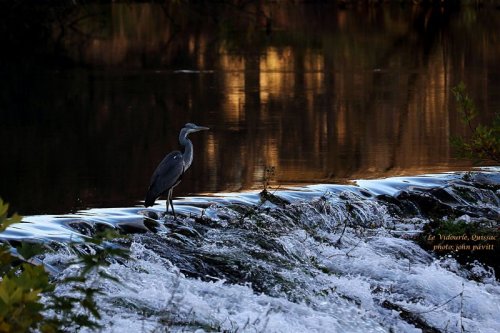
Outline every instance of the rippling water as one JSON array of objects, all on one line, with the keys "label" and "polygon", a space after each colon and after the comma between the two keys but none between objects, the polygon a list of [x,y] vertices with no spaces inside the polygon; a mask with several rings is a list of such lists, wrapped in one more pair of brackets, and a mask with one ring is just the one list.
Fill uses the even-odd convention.
[{"label": "rippling water", "polygon": [[[186,197],[174,201],[180,217],[177,222],[171,216],[163,217],[164,201],[149,209],[138,207],[84,210],[72,215],[42,215],[25,217],[23,223],[11,227],[0,236],[4,240],[28,240],[50,242],[84,241],[85,237],[103,227],[116,228],[132,236],[123,244],[130,247],[132,258],[125,262],[115,262],[106,270],[123,282],[100,281],[98,285],[105,290],[98,303],[103,309],[102,323],[106,332],[127,331],[223,332],[461,332],[460,324],[470,332],[497,332],[500,328],[500,286],[492,268],[477,262],[462,266],[454,258],[425,250],[414,240],[431,221],[450,217],[499,229],[500,223],[500,174],[498,168],[470,174],[442,174],[357,181],[349,185],[315,185],[270,191],[266,193],[253,192],[201,197]],[[63,248],[40,259],[57,274],[67,274],[79,267],[64,265],[73,257],[70,250]]]},{"label": "rippling water", "polygon": [[[463,80],[478,106],[478,121],[488,123],[500,108],[499,52],[500,12],[493,6],[420,5],[402,1],[381,5],[342,5],[253,1],[205,6],[205,2],[176,1],[152,4],[72,5],[55,23],[27,41],[26,49],[16,49],[26,40],[13,33],[0,33],[0,44],[10,39],[0,56],[0,140],[3,144],[0,168],[0,196],[25,218],[1,234],[0,240],[15,243],[22,241],[42,242],[56,250],[36,258],[57,278],[79,271],[70,242],[84,242],[99,229],[114,228],[130,237],[106,244],[130,248],[130,260],[115,261],[105,270],[122,282],[98,279],[92,282],[106,292],[97,296],[105,332],[463,332],[500,332],[500,297],[498,249],[466,258],[431,251],[419,237],[438,221],[456,220],[498,231],[500,220],[500,171],[498,167],[467,173],[450,173],[470,168],[470,163],[454,159],[449,139],[453,135],[468,135],[457,114],[450,89]],[[147,210],[141,204],[152,170],[168,151],[176,149],[178,131],[187,121],[209,126],[211,131],[192,135],[195,148],[195,161],[174,194],[179,220],[164,215],[164,200]],[[12,19],[0,27],[0,32],[17,21]],[[57,293],[64,296],[68,290],[58,285]],[[22,22],[27,31],[36,23]],[[266,182],[271,184],[267,192],[260,191]],[[43,21],[43,10],[34,14]]]},{"label": "rippling water", "polygon": [[178,131],[188,121],[211,127],[212,131],[194,135],[195,161],[174,194],[181,195],[262,188],[266,167],[275,166],[275,184],[307,184],[457,170],[463,170],[469,163],[454,159],[449,142],[450,135],[466,135],[466,130],[458,118],[450,89],[461,81],[465,82],[472,97],[478,104],[479,120],[487,123],[500,108],[500,82],[499,51],[500,11],[490,7],[409,5],[404,2],[375,6],[348,6],[344,8],[326,3],[289,4],[248,1],[246,6],[205,6],[178,1],[161,4],[125,4],[77,6],[69,12],[70,26],[63,30],[56,23],[51,34],[59,39],[46,42],[47,56],[25,59],[32,53],[6,49],[16,55],[2,66],[3,77],[0,81],[0,141],[4,142],[0,167],[0,196],[22,215],[64,213],[90,207],[130,206],[143,199],[152,171],[166,153],[177,148]]}]

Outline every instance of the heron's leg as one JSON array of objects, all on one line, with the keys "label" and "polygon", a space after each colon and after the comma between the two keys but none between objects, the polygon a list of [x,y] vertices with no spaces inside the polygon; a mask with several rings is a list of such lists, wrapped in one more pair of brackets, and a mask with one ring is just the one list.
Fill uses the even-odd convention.
[{"label": "heron's leg", "polygon": [[169,192],[167,197],[166,204],[166,210],[165,215],[169,214],[168,213],[169,198],[170,192]]},{"label": "heron's leg", "polygon": [[172,195],[172,189],[170,189],[169,194],[169,199],[173,215],[175,220],[177,220],[173,204]]},{"label": "heron's leg", "polygon": [[170,202],[172,210],[174,217],[175,220],[177,220],[176,214],[173,207],[173,201],[171,198]]},{"label": "heron's leg", "polygon": [[172,214],[174,215],[174,219],[178,220],[177,219],[177,216],[175,215],[174,204],[172,200],[172,190],[174,189],[170,189],[169,191],[168,189],[167,207],[167,213],[168,211],[168,204],[170,201],[170,207],[172,207]]}]

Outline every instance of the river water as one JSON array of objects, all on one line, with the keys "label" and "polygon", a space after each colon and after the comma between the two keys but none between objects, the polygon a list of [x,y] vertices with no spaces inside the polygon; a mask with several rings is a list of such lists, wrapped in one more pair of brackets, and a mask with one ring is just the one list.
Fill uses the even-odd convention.
[{"label": "river water", "polygon": [[[465,262],[460,262],[449,252],[427,250],[416,242],[424,229],[435,221],[455,221],[488,228],[488,235],[498,238],[500,218],[500,175],[498,168],[470,174],[442,174],[357,181],[351,185],[314,185],[270,192],[267,196],[257,192],[238,193],[207,197],[186,197],[175,202],[180,218],[163,217],[164,201],[147,210],[139,207],[84,210],[72,215],[42,215],[25,217],[23,223],[9,227],[0,238],[12,242],[20,240],[42,242],[57,250],[38,257],[54,276],[71,276],[81,268],[69,264],[75,257],[74,249],[64,244],[84,241],[86,236],[104,228],[116,229],[130,236],[119,244],[130,249],[130,260],[111,260],[111,266],[102,269],[120,282],[93,278],[87,284],[105,291],[97,298],[104,332],[132,331],[137,332],[438,332],[497,332],[500,328],[500,285],[498,281],[498,241],[488,241],[489,250],[463,253],[476,253]],[[68,285],[57,288],[58,295],[68,295]],[[482,251],[488,262],[476,260]],[[436,242],[444,246],[448,242]]]},{"label": "river water", "polygon": [[467,130],[459,120],[450,89],[461,81],[465,82],[479,112],[478,120],[486,124],[500,108],[499,24],[500,12],[494,8],[417,6],[409,5],[355,6],[344,8],[326,4],[249,4],[245,6],[186,6],[179,2],[171,4],[123,4],[77,7],[60,26],[54,23],[45,56],[18,64],[12,58],[2,81],[0,140],[5,143],[2,147],[0,194],[20,214],[63,213],[89,207],[133,206],[143,200],[151,174],[165,154],[176,149],[179,130],[188,121],[211,127],[211,131],[191,135],[195,148],[195,161],[174,194],[181,195],[263,188],[267,167],[274,167],[273,184],[344,183],[351,179],[406,175],[462,169],[471,165],[453,157],[449,136],[467,134]]},{"label": "river water", "polygon": [[[1,82],[2,152],[0,196],[25,218],[0,235],[3,242],[39,241],[57,250],[37,257],[56,278],[70,275],[81,268],[69,264],[76,255],[68,243],[85,241],[86,237],[103,228],[116,229],[130,237],[118,243],[130,249],[131,259],[113,262],[105,271],[121,281],[92,280],[105,293],[98,296],[104,332],[500,332],[500,286],[498,282],[498,249],[485,251],[466,260],[425,246],[419,236],[437,221],[457,221],[486,228],[497,238],[500,219],[500,170],[496,165],[466,173],[456,170],[470,170],[471,163],[454,158],[449,139],[451,135],[468,135],[456,111],[450,89],[463,80],[479,109],[478,121],[488,123],[500,107],[499,27],[500,12],[493,7],[446,7],[404,4],[375,6],[282,3],[210,6],[175,3],[159,4],[120,4],[77,7],[52,28],[43,64],[26,62],[3,69],[8,80]],[[191,136],[196,150],[193,164],[174,193],[179,220],[164,215],[165,200],[146,210],[141,204],[152,172],[166,152],[177,148],[178,130],[188,121],[212,128]],[[66,286],[58,286],[57,293],[65,296]]]}]

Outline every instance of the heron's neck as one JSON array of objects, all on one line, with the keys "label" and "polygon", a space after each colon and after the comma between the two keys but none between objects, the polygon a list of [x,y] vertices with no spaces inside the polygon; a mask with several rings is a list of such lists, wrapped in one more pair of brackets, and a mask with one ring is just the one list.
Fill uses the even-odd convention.
[{"label": "heron's neck", "polygon": [[192,162],[193,158],[193,145],[191,141],[187,138],[187,134],[186,134],[181,131],[181,133],[179,137],[179,141],[181,145],[184,149],[183,156],[184,166],[184,170],[185,170],[189,168]]}]

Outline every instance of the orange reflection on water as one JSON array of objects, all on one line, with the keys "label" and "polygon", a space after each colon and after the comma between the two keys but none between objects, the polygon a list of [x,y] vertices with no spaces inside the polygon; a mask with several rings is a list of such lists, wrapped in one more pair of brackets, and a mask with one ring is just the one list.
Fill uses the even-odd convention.
[{"label": "orange reflection on water", "polygon": [[346,85],[344,75],[341,73],[334,73],[333,76],[334,86],[330,92],[335,98],[336,103],[334,106],[334,118],[336,137],[337,141],[340,145],[344,145],[345,143],[348,131],[347,117],[348,109],[346,103],[340,102],[347,99]]},{"label": "orange reflection on water", "polygon": [[307,50],[304,59],[303,63],[304,69],[304,87],[306,92],[306,96],[308,103],[308,109],[313,111],[315,96],[323,93],[324,85],[324,57],[319,51]]},{"label": "orange reflection on water", "polygon": [[230,54],[225,47],[221,47],[219,51],[219,65],[222,71],[221,79],[221,83],[224,93],[222,110],[227,121],[231,123],[236,123],[243,122],[245,118],[245,61],[243,57],[239,55]]},{"label": "orange reflection on water", "polygon": [[[228,17],[226,12],[194,6],[196,13],[180,6],[111,4],[103,7],[107,24],[104,30],[97,19],[78,26],[87,36],[71,30],[63,40],[66,56],[81,66],[32,80],[36,85],[31,99],[25,106],[13,97],[8,108],[31,107],[43,100],[46,106],[29,112],[48,118],[28,117],[11,122],[23,124],[23,139],[7,147],[18,165],[27,165],[21,186],[13,180],[7,187],[13,192],[35,183],[40,192],[33,196],[34,206],[46,196],[45,189],[54,187],[55,194],[64,193],[71,182],[80,193],[95,193],[96,198],[138,198],[162,155],[177,148],[178,130],[189,120],[211,127],[211,131],[192,136],[197,158],[175,194],[245,189],[262,186],[266,166],[276,167],[276,183],[316,182],[448,170],[466,165],[453,158],[449,140],[450,134],[463,135],[468,132],[460,122],[450,91],[451,87],[464,80],[481,113],[477,119],[486,124],[500,107],[498,73],[500,11],[466,9],[449,16],[426,7],[354,6],[347,10],[313,4],[286,6],[271,5],[240,13],[241,17]],[[40,141],[39,132],[52,139],[59,128],[61,138]],[[25,96],[25,92],[7,91],[4,96]],[[20,128],[14,128],[4,135],[7,141]],[[2,174],[15,174],[12,170],[4,166]],[[23,82],[7,88],[25,87]],[[273,26],[266,27],[268,16]],[[21,202],[23,193],[19,192],[17,200]]]},{"label": "orange reflection on water", "polygon": [[405,126],[399,130],[400,134],[396,150],[394,153],[394,164],[402,168],[418,165],[422,166],[427,165],[435,165],[444,159],[448,159],[450,154],[449,137],[449,115],[448,96],[445,92],[449,90],[446,80],[447,74],[440,51],[430,57],[426,75],[416,82],[415,87],[420,92],[412,95],[412,100],[408,103],[407,112],[402,114],[405,118],[401,119],[402,123]]},{"label": "orange reflection on water", "polygon": [[293,93],[294,85],[294,77],[293,72],[295,64],[291,47],[280,48],[272,47],[268,47],[260,58],[259,67],[260,100],[263,104],[267,104],[271,98],[281,96],[289,96]]},{"label": "orange reflection on water", "polygon": [[207,179],[208,183],[212,186],[216,186],[218,183],[218,177],[217,172],[218,168],[217,161],[217,144],[213,132],[209,132],[207,136],[207,140],[205,144],[205,160],[208,165],[208,175]]}]

